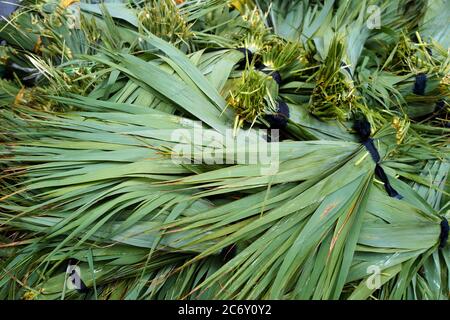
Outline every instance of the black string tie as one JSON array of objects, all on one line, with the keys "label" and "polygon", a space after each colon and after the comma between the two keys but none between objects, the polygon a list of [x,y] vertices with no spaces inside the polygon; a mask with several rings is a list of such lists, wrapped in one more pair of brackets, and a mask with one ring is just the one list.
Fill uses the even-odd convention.
[{"label": "black string tie", "polygon": [[440,224],[441,229],[440,238],[440,243],[439,248],[442,249],[444,248],[447,242],[449,234],[449,223],[448,221],[444,216]]},{"label": "black string tie", "polygon": [[[286,127],[290,116],[289,106],[279,97],[277,100],[277,109],[276,113],[266,116],[266,118],[269,123],[271,128],[276,129],[282,129]],[[267,68],[264,64],[261,64],[260,69],[263,72],[271,76],[274,80],[280,86],[282,81],[281,74],[277,71],[271,70]]]},{"label": "black string tie", "polygon": [[238,66],[238,70],[244,70],[247,63],[248,60],[249,64],[253,59],[253,54],[250,49],[244,48],[236,48],[236,49],[244,54],[244,58],[239,61],[237,65]]},{"label": "black string tie", "polygon": [[[277,98],[277,110],[274,114],[266,115],[266,119],[269,123],[271,128],[276,129],[282,129],[286,127],[290,114],[289,107],[281,98]],[[264,73],[271,76],[274,81],[280,86],[282,82],[282,78],[280,73],[278,71],[270,69],[269,67],[259,61],[255,61],[255,69]],[[237,50],[243,53],[245,57],[237,64],[239,70],[244,69],[247,61],[253,61],[254,55],[249,49],[245,48],[237,48]]]},{"label": "black string tie", "polygon": [[416,75],[413,89],[413,93],[417,95],[421,95],[421,96],[425,95],[425,91],[427,83],[427,78],[426,74],[422,73]]},{"label": "black string tie", "polygon": [[[289,106],[279,97],[277,100],[277,109],[276,113],[266,116],[266,120],[268,121],[272,129],[282,129],[286,127],[290,116]],[[256,69],[266,74],[271,76],[274,81],[280,86],[282,82],[281,74],[277,70],[272,70],[263,63],[257,63]]]},{"label": "black string tie", "polygon": [[[267,66],[259,61],[255,61],[255,69],[256,69],[267,74],[271,76],[275,82],[279,85],[281,85],[282,80],[281,76],[279,72],[275,70],[272,70]],[[236,49],[244,54],[244,58],[239,61],[237,65],[239,70],[245,69],[246,63],[247,61],[251,62],[253,60],[254,56],[254,55],[251,50],[250,50],[246,48],[236,48]]]},{"label": "black string tie", "polygon": [[262,63],[257,63],[255,67],[258,70],[266,74],[271,76],[276,83],[280,86],[282,82],[282,80],[281,76],[279,72],[275,70],[271,70],[269,67]]},{"label": "black string tie", "polygon": [[385,189],[389,196],[398,199],[404,198],[390,185],[389,180],[384,170],[379,163],[381,158],[377,149],[376,148],[373,140],[370,136],[371,130],[370,123],[366,119],[355,121],[354,129],[359,135],[361,139],[361,143],[365,146],[367,150],[376,164],[375,170],[375,174],[384,184]]},{"label": "black string tie", "polygon": [[290,114],[288,105],[281,99],[277,99],[277,108],[278,108],[276,113],[268,115],[266,115],[266,119],[269,123],[271,128],[276,129],[282,129],[286,127],[287,125]]}]

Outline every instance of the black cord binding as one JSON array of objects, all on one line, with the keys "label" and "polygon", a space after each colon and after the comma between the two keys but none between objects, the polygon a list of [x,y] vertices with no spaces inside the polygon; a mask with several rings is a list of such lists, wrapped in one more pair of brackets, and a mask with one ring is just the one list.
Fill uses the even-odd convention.
[{"label": "black cord binding", "polygon": [[417,95],[425,95],[425,93],[427,82],[427,78],[426,74],[422,73],[416,75],[415,81],[413,89],[413,93]]},{"label": "black cord binding", "polygon": [[444,248],[447,242],[449,234],[449,224],[448,220],[444,217],[441,222],[440,225],[441,229],[440,238],[440,243],[439,248],[442,249]]},{"label": "black cord binding", "polygon": [[385,189],[389,196],[398,199],[404,198],[390,185],[389,180],[384,170],[379,163],[381,158],[372,138],[370,138],[371,129],[370,124],[366,119],[355,121],[354,125],[354,129],[359,135],[361,139],[361,143],[365,146],[367,150],[376,164],[375,170],[375,174],[384,184]]}]

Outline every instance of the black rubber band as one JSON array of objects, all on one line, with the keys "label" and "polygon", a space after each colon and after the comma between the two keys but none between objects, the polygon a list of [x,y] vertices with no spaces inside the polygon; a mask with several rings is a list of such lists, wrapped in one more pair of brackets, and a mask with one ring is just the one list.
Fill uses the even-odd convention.
[{"label": "black rubber band", "polygon": [[441,229],[440,238],[440,243],[439,248],[444,248],[447,242],[449,234],[449,224],[448,220],[444,217],[441,222],[440,225]]},{"label": "black rubber band", "polygon": [[417,95],[425,95],[425,93],[427,82],[427,78],[426,74],[422,73],[421,73],[417,75],[416,75],[413,89],[413,93]]},{"label": "black rubber band", "polygon": [[389,196],[398,199],[404,198],[391,186],[388,178],[384,170],[379,163],[381,160],[381,158],[372,138],[370,138],[371,128],[370,123],[365,119],[355,121],[354,126],[354,130],[357,132],[361,139],[361,143],[365,146],[367,150],[376,164],[375,169],[375,175],[383,182],[385,189]]}]

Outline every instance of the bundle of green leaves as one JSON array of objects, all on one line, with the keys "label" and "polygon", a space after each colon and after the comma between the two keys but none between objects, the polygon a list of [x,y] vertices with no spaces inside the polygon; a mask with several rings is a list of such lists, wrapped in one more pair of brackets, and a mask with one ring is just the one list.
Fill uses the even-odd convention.
[{"label": "bundle of green leaves", "polygon": [[[0,24],[2,76],[0,83],[0,299],[448,299],[450,290],[450,248],[443,225],[450,218],[449,205],[449,29],[449,0],[419,2],[376,0],[269,1],[169,0],[89,1],[23,0],[19,9]],[[273,119],[283,112],[279,143],[260,130],[274,128]],[[359,136],[353,123],[365,118],[370,126],[365,137]],[[72,270],[76,270],[84,286],[69,285]],[[260,148],[274,150],[267,161],[254,151]],[[391,197],[388,184],[402,197]],[[372,24],[378,12],[381,25]]]}]

